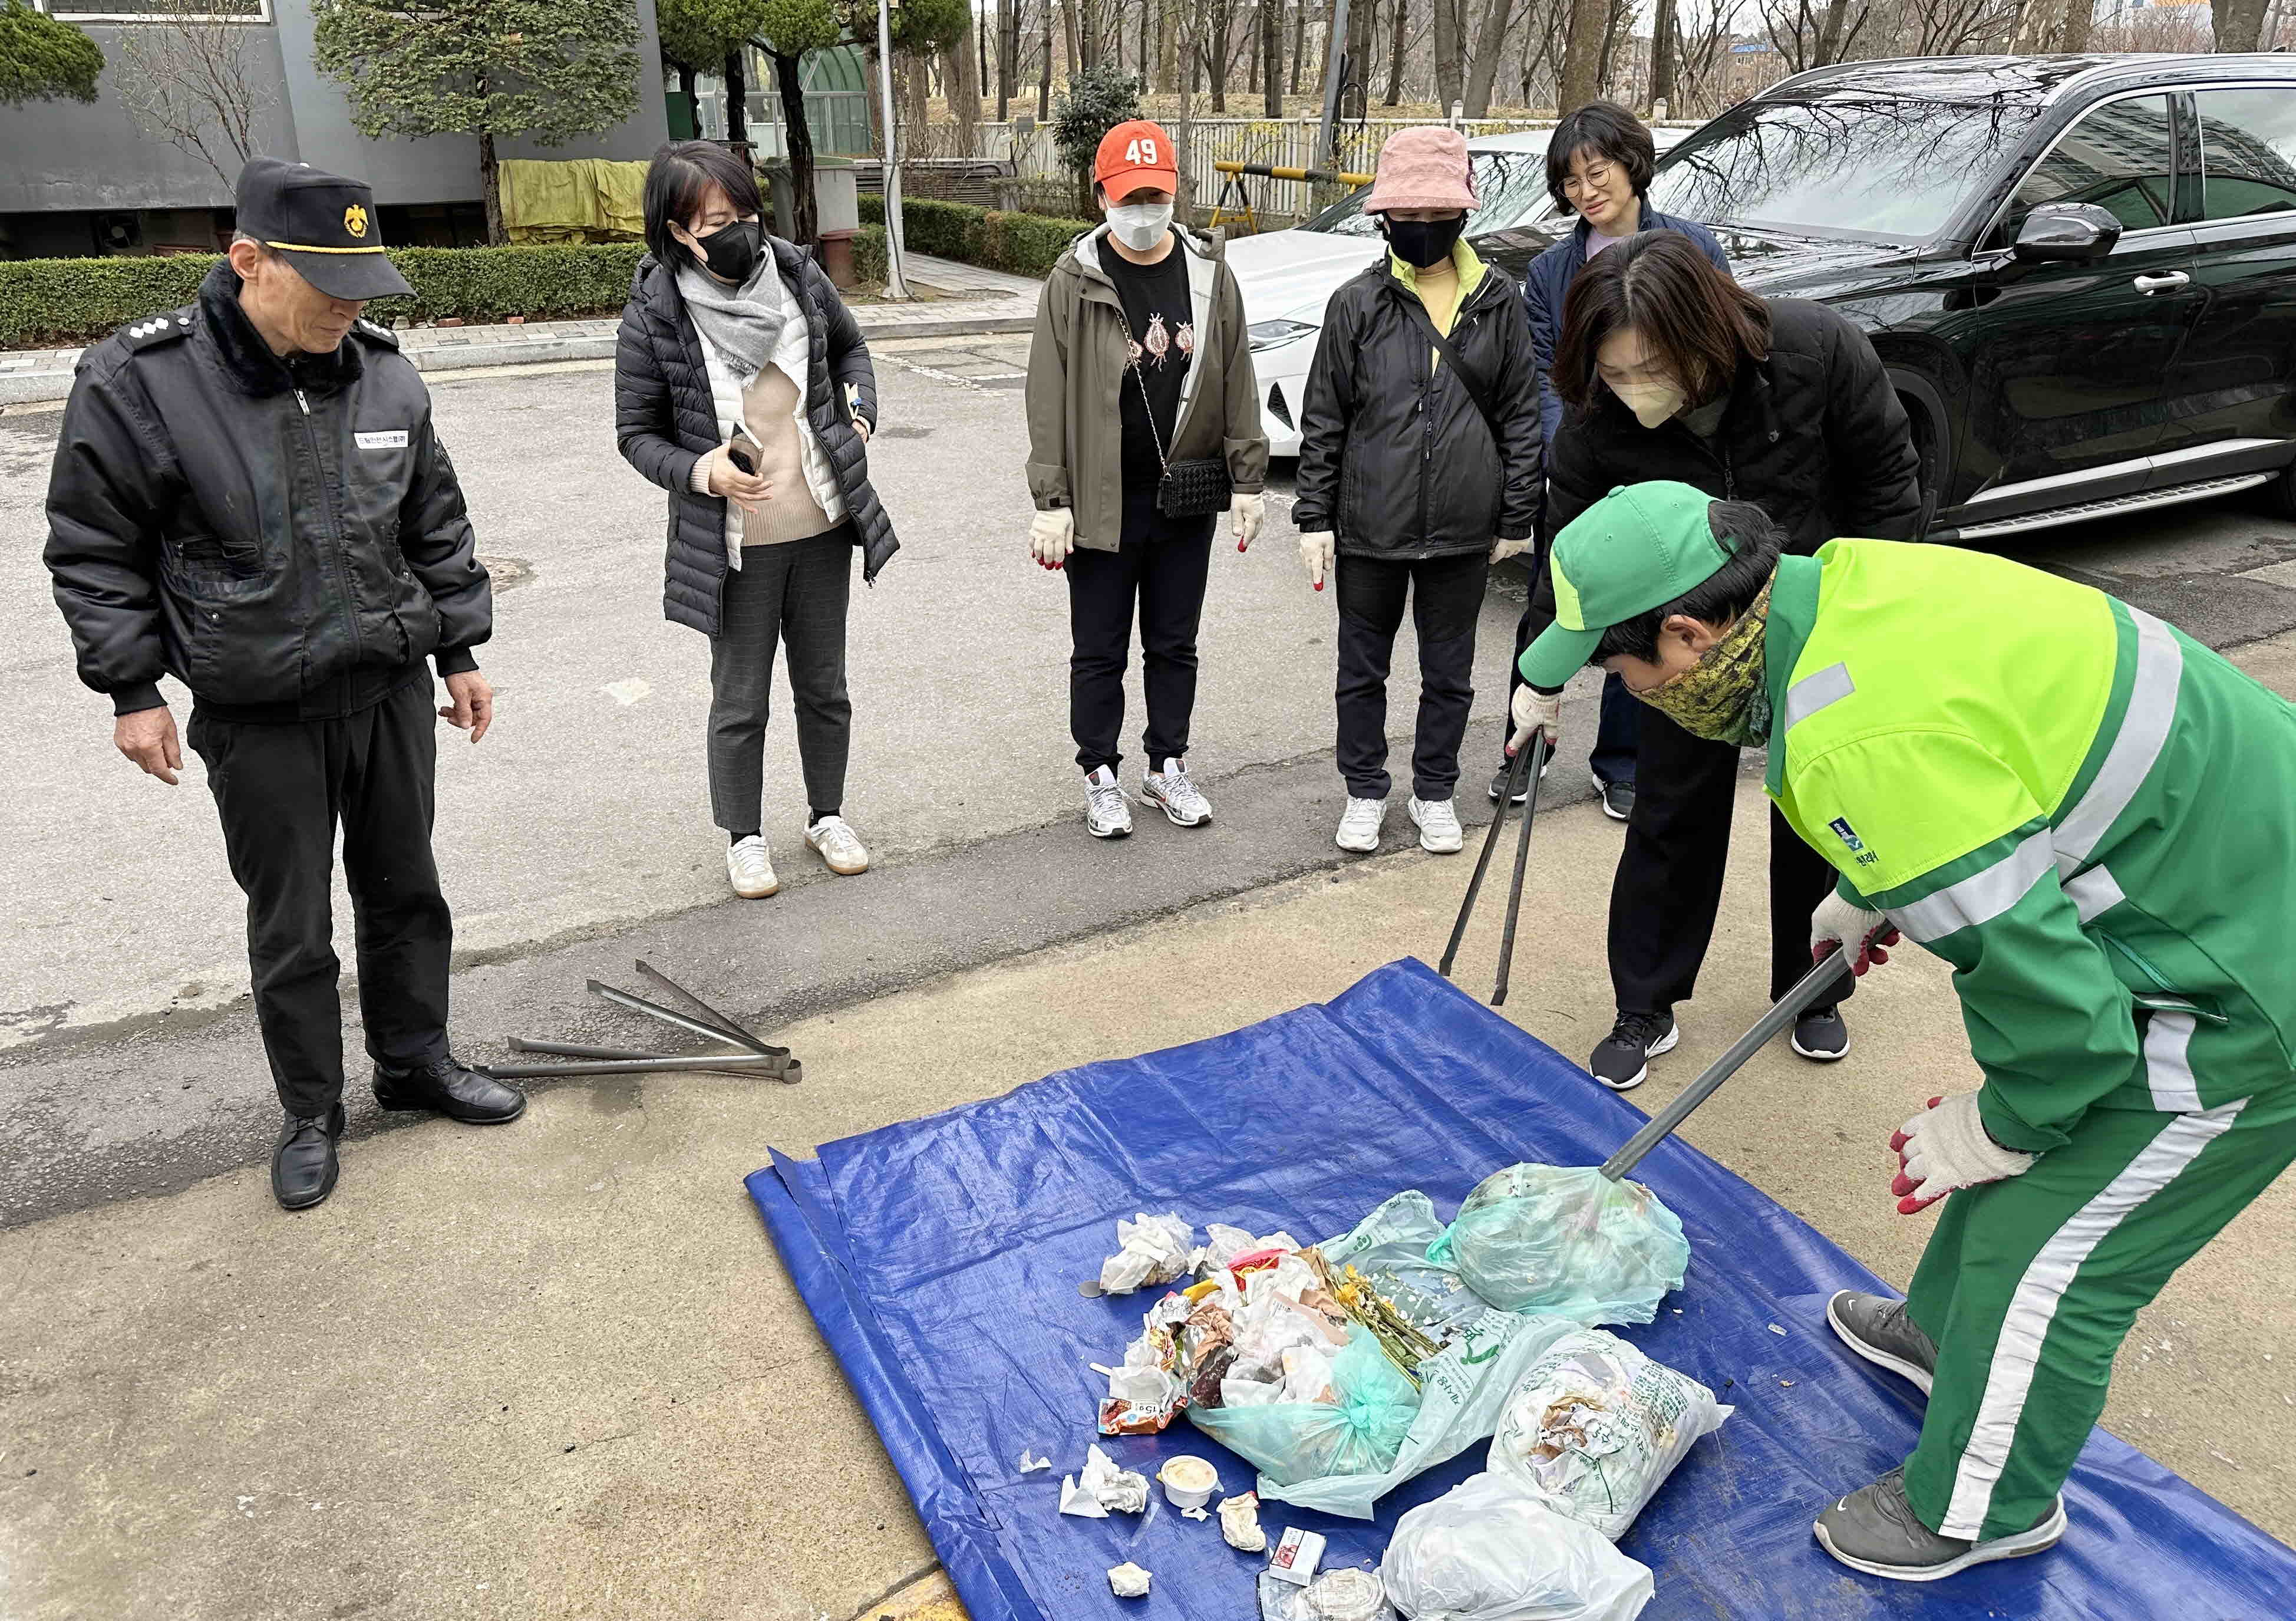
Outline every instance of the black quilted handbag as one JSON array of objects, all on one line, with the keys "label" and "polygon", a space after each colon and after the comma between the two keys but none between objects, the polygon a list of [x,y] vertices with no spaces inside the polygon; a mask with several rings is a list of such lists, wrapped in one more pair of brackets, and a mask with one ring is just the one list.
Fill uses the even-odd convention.
[{"label": "black quilted handbag", "polygon": [[1185,518],[1213,514],[1228,510],[1234,493],[1232,478],[1224,457],[1191,458],[1177,462],[1168,460],[1155,425],[1152,405],[1148,401],[1144,383],[1136,367],[1131,368],[1139,390],[1163,472],[1154,498],[1158,511],[1168,518]]}]

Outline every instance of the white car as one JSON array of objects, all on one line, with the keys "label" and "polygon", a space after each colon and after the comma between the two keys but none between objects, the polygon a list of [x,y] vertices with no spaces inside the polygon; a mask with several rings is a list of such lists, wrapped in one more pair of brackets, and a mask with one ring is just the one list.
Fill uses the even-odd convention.
[{"label": "white car", "polygon": [[[1300,454],[1299,414],[1324,312],[1336,289],[1378,257],[1383,244],[1374,221],[1361,210],[1371,188],[1363,187],[1297,228],[1233,238],[1225,250],[1242,292],[1271,457],[1295,457]],[[1469,219],[1465,234],[1485,257],[1515,272],[1559,235],[1569,217],[1556,208],[1546,189],[1546,161],[1548,133],[1539,130],[1472,138],[1467,143],[1480,207]],[[1660,128],[1652,133],[1660,152],[1691,132]]]}]

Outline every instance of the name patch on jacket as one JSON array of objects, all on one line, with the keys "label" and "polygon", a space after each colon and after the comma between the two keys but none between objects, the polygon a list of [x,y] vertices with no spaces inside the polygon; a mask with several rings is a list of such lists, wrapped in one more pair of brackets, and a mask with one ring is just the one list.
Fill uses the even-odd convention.
[{"label": "name patch on jacket", "polygon": [[409,448],[409,434],[406,430],[381,432],[356,432],[355,438],[357,448],[363,450],[373,450]]}]

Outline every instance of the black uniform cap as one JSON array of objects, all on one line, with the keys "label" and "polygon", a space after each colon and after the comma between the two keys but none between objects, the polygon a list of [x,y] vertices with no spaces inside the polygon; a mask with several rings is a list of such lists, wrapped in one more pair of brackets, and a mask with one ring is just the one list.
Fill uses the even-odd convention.
[{"label": "black uniform cap", "polygon": [[257,157],[245,165],[236,185],[236,230],[283,255],[308,283],[331,298],[361,300],[414,292],[387,256],[369,185],[275,158]]}]

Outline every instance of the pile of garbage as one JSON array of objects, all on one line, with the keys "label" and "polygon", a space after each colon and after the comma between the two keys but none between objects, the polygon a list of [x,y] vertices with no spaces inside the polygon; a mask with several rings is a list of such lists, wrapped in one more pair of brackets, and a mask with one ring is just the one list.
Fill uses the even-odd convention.
[{"label": "pile of garbage", "polygon": [[[1519,1164],[1485,1179],[1447,1225],[1423,1192],[1397,1193],[1346,1234],[1315,1244],[1213,1222],[1201,1241],[1179,1214],[1143,1213],[1118,1223],[1118,1247],[1084,1293],[1119,1296],[1161,1288],[1119,1363],[1093,1365],[1108,1380],[1096,1426],[1105,1437],[1160,1434],[1181,1417],[1258,1468],[1257,1489],[1218,1504],[1223,1536],[1240,1551],[1269,1547],[1258,1517],[1263,1500],[1367,1519],[1383,1493],[1490,1436],[1485,1472],[1403,1518],[1379,1570],[1316,1570],[1324,1539],[1295,1526],[1283,1533],[1259,1582],[1265,1621],[1631,1621],[1652,1595],[1652,1573],[1611,1546],[1694,1444],[1730,1415],[1707,1388],[1594,1325],[1650,1322],[1665,1294],[1681,1286],[1689,1255],[1680,1223],[1647,1189],[1578,1169]],[[1093,1445],[1084,1472],[1062,1483],[1062,1512],[1141,1512],[1149,1484]],[[1159,1477],[1186,1517],[1203,1520],[1218,1472],[1200,1458],[1174,1458]],[[1128,1563],[1108,1573],[1116,1593],[1146,1593],[1152,1576]]]}]

